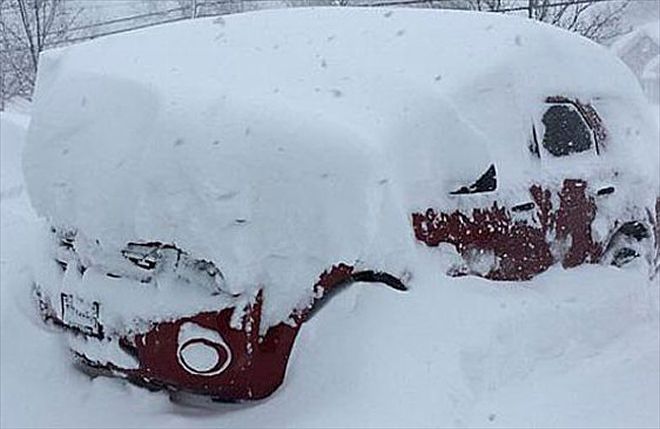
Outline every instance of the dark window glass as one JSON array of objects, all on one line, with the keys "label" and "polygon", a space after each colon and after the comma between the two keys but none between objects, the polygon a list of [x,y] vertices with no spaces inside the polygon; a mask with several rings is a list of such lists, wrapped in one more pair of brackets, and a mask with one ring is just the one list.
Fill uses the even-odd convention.
[{"label": "dark window glass", "polygon": [[450,193],[453,195],[462,194],[469,194],[494,191],[497,187],[496,170],[494,165],[490,165],[487,171],[475,182],[469,186],[464,186],[459,189]]},{"label": "dark window glass", "polygon": [[589,128],[574,107],[567,105],[556,105],[549,108],[545,113],[542,119],[545,128],[545,132],[542,144],[549,153],[557,157],[585,151],[592,147],[592,135]]}]

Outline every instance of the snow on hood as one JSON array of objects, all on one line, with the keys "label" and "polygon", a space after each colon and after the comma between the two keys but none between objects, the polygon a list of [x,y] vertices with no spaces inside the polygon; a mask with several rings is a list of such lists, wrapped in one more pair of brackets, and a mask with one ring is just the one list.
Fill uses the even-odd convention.
[{"label": "snow on hood", "polygon": [[[287,317],[292,307],[308,300],[318,275],[335,263],[344,262],[397,273],[412,262],[406,258],[413,243],[409,212],[435,204],[456,186],[471,183],[496,161],[500,189],[515,188],[540,169],[530,164],[527,146],[532,119],[548,96],[557,95],[601,101],[604,120],[619,121],[612,127],[613,142],[625,141],[628,148],[649,140],[647,119],[639,109],[644,97],[631,72],[607,51],[587,40],[543,24],[501,15],[406,9],[313,8],[266,11],[183,22],[112,36],[43,54],[24,164],[27,185],[35,210],[54,224],[74,228],[117,252],[129,241],[157,241],[173,243],[196,257],[215,261],[234,293],[265,286],[265,320],[270,324]],[[613,145],[612,152],[626,157],[638,155]]]}]

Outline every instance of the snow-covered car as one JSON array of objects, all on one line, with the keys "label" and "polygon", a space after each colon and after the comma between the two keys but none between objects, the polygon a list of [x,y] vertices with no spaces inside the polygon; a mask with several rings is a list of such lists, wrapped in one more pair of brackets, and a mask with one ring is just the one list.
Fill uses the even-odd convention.
[{"label": "snow-covered car", "polygon": [[150,388],[208,396],[221,402],[267,398],[283,381],[289,357],[299,329],[335,291],[355,282],[377,282],[405,292],[419,265],[434,261],[451,275],[476,275],[495,280],[524,281],[558,263],[568,268],[585,263],[630,264],[658,271],[658,132],[633,75],[605,49],[573,34],[515,17],[428,10],[325,8],[267,11],[167,25],[109,37],[43,54],[23,167],[32,204],[44,220],[42,239],[35,251],[34,290],[43,319],[64,329],[77,361],[87,370],[121,377]]}]

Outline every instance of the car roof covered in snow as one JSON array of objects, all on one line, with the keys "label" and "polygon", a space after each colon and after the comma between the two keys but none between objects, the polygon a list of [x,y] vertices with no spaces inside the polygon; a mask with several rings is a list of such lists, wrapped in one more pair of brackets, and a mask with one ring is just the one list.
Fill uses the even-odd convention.
[{"label": "car roof covered in snow", "polygon": [[393,260],[402,265],[400,237],[409,238],[408,214],[412,208],[426,207],[460,184],[472,183],[492,162],[497,164],[502,189],[522,185],[525,177],[541,174],[526,148],[530,130],[547,96],[561,95],[596,104],[613,139],[634,147],[649,136],[640,107],[644,96],[629,70],[605,49],[567,32],[518,17],[433,10],[362,8],[311,8],[267,11],[189,21],[139,30],[45,53],[40,67],[33,118],[24,165],[33,206],[54,223],[74,227],[115,247],[136,239],[172,242],[194,254],[215,261],[237,290],[274,283],[277,292],[266,294],[266,319],[276,320],[311,293],[310,285],[329,262],[368,260],[376,264]]}]

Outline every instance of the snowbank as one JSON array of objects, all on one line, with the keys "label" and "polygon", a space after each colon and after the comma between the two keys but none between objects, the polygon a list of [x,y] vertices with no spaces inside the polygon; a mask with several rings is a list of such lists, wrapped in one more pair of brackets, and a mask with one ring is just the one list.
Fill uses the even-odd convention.
[{"label": "snowbank", "polygon": [[[30,244],[37,222],[24,194],[16,198],[3,199],[0,205],[0,279],[0,362],[0,426],[8,427],[422,427],[658,427],[660,422],[658,284],[648,282],[645,272],[593,266],[566,271],[556,268],[526,283],[494,283],[478,278],[448,278],[436,264],[435,255],[419,252],[421,270],[411,284],[411,292],[402,296],[380,288],[351,288],[328,304],[328,309],[306,324],[294,349],[288,377],[282,389],[268,401],[247,407],[226,406],[210,410],[184,408],[169,401],[166,395],[146,391],[117,379],[91,378],[73,369],[64,343],[37,320],[29,294],[31,280],[29,265],[34,257]],[[7,121],[2,113],[3,144],[20,149],[23,141],[6,139]],[[20,164],[20,150],[2,159],[3,167]]]},{"label": "snowbank", "polygon": [[611,49],[615,51],[619,55],[625,55],[630,50],[636,48],[636,45],[640,43],[642,39],[647,38],[657,46],[660,46],[660,21],[652,21],[640,26],[639,26],[629,33],[619,38],[611,45]]},{"label": "snowbank", "polygon": [[660,103],[658,68],[658,61],[660,61],[660,21],[653,21],[643,25],[639,26],[632,31],[616,40],[611,47],[612,51],[627,64],[638,78],[649,101],[656,104]]},{"label": "snowbank", "polygon": [[23,149],[23,143],[30,117],[13,112],[6,111],[0,113],[2,122],[2,126],[0,132],[0,199],[12,198],[21,194],[23,190],[23,175],[20,160],[20,154]]},{"label": "snowbank", "polygon": [[[630,71],[604,49],[565,31],[513,17],[440,11],[335,8],[267,11],[174,24],[113,36],[43,55],[37,87],[35,110],[24,162],[27,185],[36,212],[60,228],[76,230],[110,254],[116,254],[130,241],[158,241],[175,244],[195,257],[215,261],[234,294],[265,287],[265,321],[269,326],[287,317],[291,308],[308,303],[317,276],[337,261],[400,273],[412,264],[414,245],[409,216],[412,211],[442,204],[449,190],[476,180],[493,161],[498,165],[499,200],[527,187],[529,176],[542,181],[558,181],[558,172],[530,165],[527,147],[532,117],[540,112],[546,96],[561,95],[596,102],[612,137],[605,166],[634,164],[639,177],[653,177],[652,158],[638,148],[657,136],[641,106],[643,96]],[[585,170],[584,161],[565,164],[562,173]]]}]

